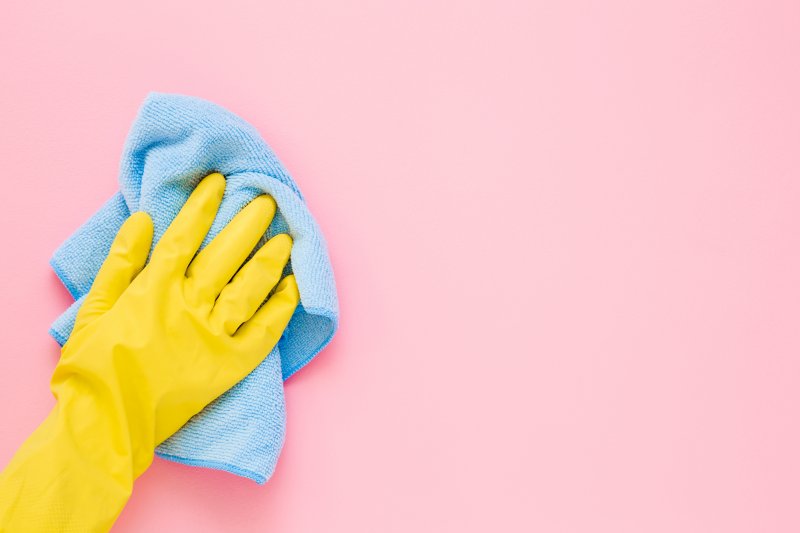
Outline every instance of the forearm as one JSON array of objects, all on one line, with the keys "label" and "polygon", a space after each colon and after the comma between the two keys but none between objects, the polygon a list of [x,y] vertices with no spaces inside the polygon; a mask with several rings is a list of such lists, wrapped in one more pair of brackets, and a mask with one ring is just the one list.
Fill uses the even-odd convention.
[{"label": "forearm", "polygon": [[147,454],[136,454],[125,431],[120,431],[117,416],[91,408],[97,398],[85,395],[63,397],[47,418],[23,444],[0,476],[0,532],[108,531],[130,496],[134,479],[146,466],[141,463]]}]

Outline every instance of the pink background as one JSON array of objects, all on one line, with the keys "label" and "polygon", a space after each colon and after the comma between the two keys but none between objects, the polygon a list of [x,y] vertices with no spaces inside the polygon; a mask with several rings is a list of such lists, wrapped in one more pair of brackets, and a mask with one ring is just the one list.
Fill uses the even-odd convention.
[{"label": "pink background", "polygon": [[47,382],[59,352],[46,330],[70,299],[46,264],[52,251],[114,191],[118,160],[125,134],[147,90],[178,92],[209,98],[253,122],[293,172],[329,239],[341,295],[342,329],[330,348],[286,385],[289,423],[286,447],[274,478],[264,488],[233,476],[156,461],[139,484],[115,531],[282,531],[800,532],[800,308],[800,4],[794,1],[562,2],[502,1],[322,2],[52,2],[22,0],[3,3],[0,39],[0,147],[3,193],[0,197],[0,460],[3,465],[53,405]]}]

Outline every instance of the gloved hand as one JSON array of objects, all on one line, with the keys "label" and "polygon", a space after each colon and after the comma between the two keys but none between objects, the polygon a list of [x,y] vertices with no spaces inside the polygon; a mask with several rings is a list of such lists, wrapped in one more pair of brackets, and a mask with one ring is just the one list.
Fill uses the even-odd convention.
[{"label": "gloved hand", "polygon": [[221,174],[211,174],[201,182],[154,249],[149,263],[145,266],[153,235],[152,221],[145,212],[135,213],[123,224],[76,319],[75,327],[56,368],[50,385],[58,403],[44,423],[24,443],[0,477],[0,531],[108,531],[129,497],[135,479],[151,464],[156,446],[180,428],[188,419],[254,369],[277,343],[300,299],[294,276],[280,279],[293,243],[288,235],[275,235],[244,263],[271,222],[277,206],[269,196],[259,196],[243,209],[217,237],[195,256],[216,215],[226,183]]}]

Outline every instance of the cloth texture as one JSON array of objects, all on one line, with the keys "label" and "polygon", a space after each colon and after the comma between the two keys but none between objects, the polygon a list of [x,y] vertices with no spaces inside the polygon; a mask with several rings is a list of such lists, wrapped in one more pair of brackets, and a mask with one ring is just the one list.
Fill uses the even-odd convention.
[{"label": "cloth texture", "polygon": [[277,157],[250,124],[215,104],[192,97],[151,92],[142,105],[128,135],[123,152],[119,176],[119,191],[55,251],[50,264],[76,301],[53,324],[49,332],[61,346],[68,340],[78,311],[122,223],[135,211],[147,211],[154,221],[154,243],[158,241],[203,176],[220,171],[226,178],[226,189],[217,217],[203,245],[207,244],[250,200],[265,192],[275,199],[279,210],[262,242],[278,233],[289,232],[294,242],[287,273],[294,272],[302,300],[278,344],[252,373],[205,408],[155,451],[162,458],[185,464],[227,471],[263,484],[272,475],[284,442],[286,421],[283,381],[303,367],[331,340],[338,326],[338,298],[325,240],[300,191]]}]

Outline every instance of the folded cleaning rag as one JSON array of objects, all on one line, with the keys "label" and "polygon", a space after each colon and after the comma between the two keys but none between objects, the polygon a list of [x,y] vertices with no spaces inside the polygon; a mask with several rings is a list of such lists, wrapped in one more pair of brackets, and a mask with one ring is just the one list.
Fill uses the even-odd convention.
[{"label": "folded cleaning rag", "polygon": [[248,202],[260,194],[269,193],[277,202],[278,212],[264,239],[281,232],[288,232],[295,240],[288,270],[295,274],[302,300],[279,343],[257,369],[207,407],[157,449],[159,456],[180,463],[228,471],[263,484],[273,473],[285,436],[285,410],[283,381],[309,362],[331,339],[338,326],[338,302],[332,270],[324,238],[294,181],[253,127],[239,117],[210,102],[187,96],[151,93],[144,102],[126,140],[119,175],[120,191],[55,251],[50,265],[77,301],[53,323],[50,333],[62,346],[69,337],[78,310],[108,252],[117,230],[132,212],[143,210],[152,216],[157,242],[201,178],[216,170],[226,176],[227,184],[220,210],[204,244],[208,243]]}]

